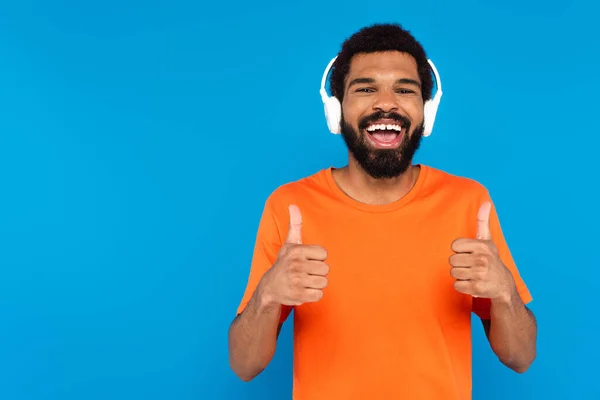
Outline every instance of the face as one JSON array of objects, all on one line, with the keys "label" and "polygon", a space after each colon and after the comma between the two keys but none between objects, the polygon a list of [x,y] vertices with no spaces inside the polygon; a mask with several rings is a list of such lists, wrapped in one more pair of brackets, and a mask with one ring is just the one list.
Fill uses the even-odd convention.
[{"label": "face", "polygon": [[352,58],[349,72],[346,78],[344,98],[342,104],[342,134],[352,156],[367,173],[374,178],[381,179],[397,177],[407,170],[411,163],[414,155],[419,147],[423,131],[423,104],[420,81],[416,62],[412,56],[395,51],[377,53],[359,54]]}]

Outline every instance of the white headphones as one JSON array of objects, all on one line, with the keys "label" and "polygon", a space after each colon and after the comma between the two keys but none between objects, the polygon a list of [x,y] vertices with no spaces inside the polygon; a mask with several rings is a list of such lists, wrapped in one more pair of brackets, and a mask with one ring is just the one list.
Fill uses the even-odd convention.
[{"label": "white headphones", "polygon": [[[325,87],[326,81],[330,70],[337,56],[330,61],[325,70],[322,79],[320,93],[324,106],[325,115],[328,127],[332,134],[337,134],[341,133],[341,106],[339,100],[332,96],[328,96]],[[442,90],[441,81],[437,69],[431,60],[428,61],[434,73],[437,87],[436,93],[434,97],[426,102],[424,106],[424,131],[423,136],[428,136],[431,134],[442,94]]]}]

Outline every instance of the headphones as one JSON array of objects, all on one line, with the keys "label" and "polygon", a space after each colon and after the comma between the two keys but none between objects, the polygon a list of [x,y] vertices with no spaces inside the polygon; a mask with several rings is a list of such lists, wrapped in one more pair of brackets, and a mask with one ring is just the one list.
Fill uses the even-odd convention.
[{"label": "headphones", "polygon": [[[334,62],[337,58],[337,56],[330,61],[325,70],[322,79],[320,93],[324,106],[325,117],[327,122],[328,127],[331,133],[336,134],[341,134],[341,105],[338,99],[332,96],[328,96],[325,87],[326,81],[330,70]],[[424,129],[423,136],[428,136],[431,134],[442,94],[442,90],[441,81],[437,70],[432,61],[428,59],[429,64],[431,67],[435,77],[437,90],[435,96],[424,104]]]}]

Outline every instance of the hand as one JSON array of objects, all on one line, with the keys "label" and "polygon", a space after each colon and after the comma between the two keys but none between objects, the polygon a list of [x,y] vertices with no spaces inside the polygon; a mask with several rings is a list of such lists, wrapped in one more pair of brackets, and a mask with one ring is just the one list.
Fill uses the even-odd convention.
[{"label": "hand", "polygon": [[260,284],[264,301],[268,304],[277,304],[291,306],[296,306],[308,302],[315,302],[323,298],[323,290],[327,285],[327,276],[329,268],[325,261],[327,257],[327,253],[325,249],[319,246],[302,245],[302,216],[298,206],[292,205],[289,207],[290,219],[290,225],[286,242],[279,251],[277,261],[263,277]]},{"label": "hand", "polygon": [[450,256],[451,275],[457,279],[454,285],[455,289],[459,292],[482,298],[508,300],[515,289],[514,281],[511,273],[500,260],[497,249],[492,240],[489,221],[491,209],[491,203],[487,202],[480,206],[478,214],[478,226],[476,239],[459,238],[452,243],[452,250],[457,253]]}]

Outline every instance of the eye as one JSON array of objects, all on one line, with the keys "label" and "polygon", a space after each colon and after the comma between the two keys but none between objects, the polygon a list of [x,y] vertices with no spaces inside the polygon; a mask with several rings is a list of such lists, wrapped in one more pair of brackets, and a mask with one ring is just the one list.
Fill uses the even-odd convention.
[{"label": "eye", "polygon": [[360,88],[356,89],[356,92],[369,93],[371,93],[375,91],[373,88],[365,87]]},{"label": "eye", "polygon": [[411,94],[415,93],[414,90],[402,88],[403,89],[398,89],[396,92],[400,94]]}]

